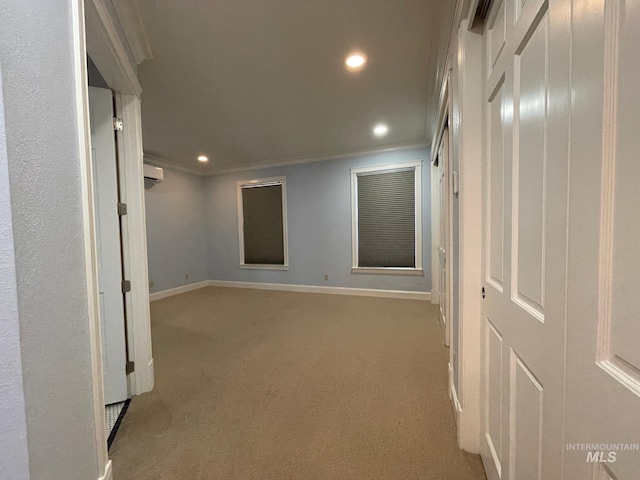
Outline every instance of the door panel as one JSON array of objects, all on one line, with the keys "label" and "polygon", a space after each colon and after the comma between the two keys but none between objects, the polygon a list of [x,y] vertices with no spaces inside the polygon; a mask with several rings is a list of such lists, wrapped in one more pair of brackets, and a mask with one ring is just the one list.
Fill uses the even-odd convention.
[{"label": "door panel", "polygon": [[485,34],[486,65],[492,65],[485,89],[485,157],[484,272],[486,297],[483,303],[485,336],[484,434],[480,448],[489,479],[554,479],[560,477],[562,467],[565,303],[568,148],[569,132],[569,27],[563,5],[567,1],[506,0],[493,4],[488,24],[506,19],[504,47],[496,54],[492,31]]},{"label": "door panel", "polygon": [[511,447],[510,470],[509,479],[541,479],[542,452],[540,447],[542,443],[543,421],[543,387],[531,371],[524,363],[512,347],[510,354],[510,440],[516,447]]},{"label": "door panel", "polygon": [[503,453],[502,445],[503,431],[503,408],[502,399],[504,395],[503,388],[502,361],[503,355],[502,336],[487,318],[485,330],[485,361],[486,381],[485,388],[486,394],[485,429],[485,438],[490,456],[490,462],[485,461],[485,467],[490,464],[494,466],[498,476],[501,474]]},{"label": "door panel", "polygon": [[104,387],[106,405],[127,400],[128,390],[126,374],[126,350],[124,308],[122,289],[122,264],[119,217],[117,212],[118,194],[115,141],[113,125],[113,99],[111,90],[93,87],[89,87],[89,96],[94,194],[94,212],[96,231],[98,274]]},{"label": "door panel", "polygon": [[548,126],[546,111],[546,103],[548,80],[548,14],[545,14],[542,20],[533,25],[531,37],[522,45],[520,53],[515,56],[514,70],[514,98],[516,117],[514,124],[514,159],[513,192],[513,242],[512,253],[514,261],[512,265],[513,293],[516,302],[536,316],[539,320],[544,321],[543,293],[545,264],[544,259],[545,248],[544,215],[546,208],[546,130]]},{"label": "door panel", "polygon": [[487,199],[488,215],[486,220],[488,224],[487,250],[488,260],[488,276],[487,281],[492,284],[494,288],[501,292],[503,283],[504,237],[504,156],[505,152],[504,143],[503,113],[504,109],[504,84],[502,80],[489,100],[487,108],[489,112],[488,120],[490,152],[488,166],[489,197]]},{"label": "door panel", "polygon": [[638,239],[640,235],[640,197],[638,190],[640,175],[639,150],[640,100],[637,89],[640,79],[638,48],[640,44],[640,6],[638,2],[613,0],[582,8],[574,2],[574,18],[573,89],[578,92],[573,105],[571,163],[580,166],[572,170],[570,186],[569,231],[566,417],[566,442],[568,446],[577,443],[605,444],[605,448],[582,450],[568,449],[565,455],[565,475],[593,479],[636,479],[640,470],[640,360],[639,337],[640,287]]}]

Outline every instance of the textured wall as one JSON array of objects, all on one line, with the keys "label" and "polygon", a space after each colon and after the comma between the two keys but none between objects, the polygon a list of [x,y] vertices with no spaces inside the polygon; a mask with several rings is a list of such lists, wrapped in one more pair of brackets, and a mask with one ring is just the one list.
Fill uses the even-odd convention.
[{"label": "textured wall", "polygon": [[151,292],[161,291],[208,279],[206,222],[205,205],[205,178],[175,170],[165,168],[163,182],[145,191],[149,272],[149,280],[154,282]]},{"label": "textured wall", "polygon": [[[208,253],[210,278],[218,280],[383,289],[429,292],[431,288],[430,174],[428,149],[373,154],[366,156],[221,175],[207,177]],[[424,160],[422,171],[423,259],[424,276],[352,274],[351,207],[351,189],[350,168],[389,164],[416,160]],[[239,269],[239,251],[237,217],[236,182],[275,176],[287,176],[287,190],[289,245],[289,271],[243,270]],[[326,273],[330,280],[323,280]]]},{"label": "textured wall", "polygon": [[[0,4],[0,63],[2,70],[10,192],[15,250],[16,281],[22,353],[23,383],[26,410],[31,479],[54,480],[90,480],[98,477],[93,406],[88,307],[86,292],[80,166],[83,159],[79,152],[71,0],[42,1],[4,0]],[[20,456],[8,460],[21,463]]]},{"label": "textured wall", "polygon": [[11,205],[9,191],[8,169],[2,95],[1,72],[0,67],[0,479],[24,480],[29,479],[29,466],[24,397],[22,382],[22,370],[16,278]]}]

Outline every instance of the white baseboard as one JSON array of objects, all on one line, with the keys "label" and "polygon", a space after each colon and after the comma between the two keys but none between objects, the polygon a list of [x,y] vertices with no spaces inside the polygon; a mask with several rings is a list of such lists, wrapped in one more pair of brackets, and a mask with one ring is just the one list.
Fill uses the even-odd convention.
[{"label": "white baseboard", "polygon": [[106,464],[104,473],[100,478],[99,476],[98,480],[113,480],[112,464],[112,460],[108,460],[107,464]]},{"label": "white baseboard", "polygon": [[150,301],[154,301],[195,290],[208,286],[210,281],[206,280],[191,284],[178,287],[150,294],[149,297]]},{"label": "white baseboard", "polygon": [[355,288],[300,285],[267,283],[248,282],[213,280],[208,280],[150,294],[150,301],[155,301],[210,286],[217,287],[238,288],[281,291],[343,295],[388,298],[431,301],[431,292],[425,292]]},{"label": "white baseboard", "polygon": [[453,368],[450,362],[448,368],[449,376],[448,374],[449,392],[449,396],[451,400],[453,408],[456,425],[459,425],[459,418],[462,411],[461,407],[455,386],[453,379]]},{"label": "white baseboard", "polygon": [[210,280],[208,286],[268,290],[287,291],[291,292],[312,293],[373,297],[404,299],[420,300],[431,301],[431,296],[430,292],[420,292],[389,290],[337,287],[299,285],[232,281]]}]

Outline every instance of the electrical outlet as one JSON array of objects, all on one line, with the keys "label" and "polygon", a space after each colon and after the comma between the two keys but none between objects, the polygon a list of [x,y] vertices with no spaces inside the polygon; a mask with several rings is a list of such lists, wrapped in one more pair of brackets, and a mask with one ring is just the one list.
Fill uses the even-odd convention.
[{"label": "electrical outlet", "polygon": [[185,274],[185,280],[188,280],[189,278],[189,274],[187,274],[189,273]]},{"label": "electrical outlet", "polygon": [[149,281],[149,288],[153,288],[154,286],[154,281]]},{"label": "electrical outlet", "polygon": [[327,281],[329,280],[329,278],[328,274],[325,274],[324,276],[324,280]]}]

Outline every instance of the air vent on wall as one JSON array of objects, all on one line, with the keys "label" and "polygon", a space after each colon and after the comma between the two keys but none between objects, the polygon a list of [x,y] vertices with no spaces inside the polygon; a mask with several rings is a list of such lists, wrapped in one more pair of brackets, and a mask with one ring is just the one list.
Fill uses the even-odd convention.
[{"label": "air vent on wall", "polygon": [[472,18],[471,27],[474,28],[482,24],[486,18],[488,14],[491,2],[491,0],[479,0],[477,3],[476,9],[473,13]]},{"label": "air vent on wall", "polygon": [[143,167],[143,171],[145,188],[149,189],[163,180],[163,169],[155,166],[144,164]]}]

